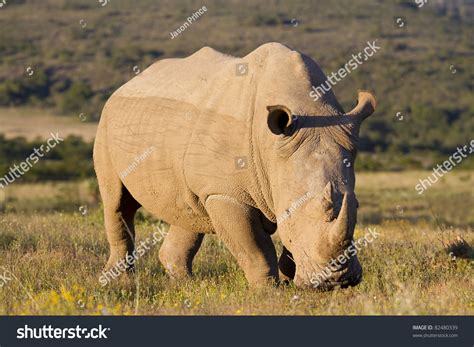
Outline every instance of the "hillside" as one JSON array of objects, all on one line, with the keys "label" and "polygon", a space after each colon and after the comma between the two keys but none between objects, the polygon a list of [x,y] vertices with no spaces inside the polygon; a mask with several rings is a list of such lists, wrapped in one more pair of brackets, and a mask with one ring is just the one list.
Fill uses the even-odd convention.
[{"label": "hillside", "polygon": [[[158,59],[186,56],[207,45],[232,55],[243,56],[264,42],[278,41],[308,54],[316,60],[327,74],[338,70],[370,41],[376,40],[381,49],[332,88],[346,110],[353,106],[357,89],[367,88],[376,92],[379,104],[377,112],[362,129],[361,149],[369,154],[365,168],[403,168],[413,162],[426,166],[436,161],[436,156],[444,156],[471,140],[474,132],[474,100],[472,96],[474,74],[472,63],[474,43],[472,39],[474,6],[472,1],[429,1],[420,8],[415,1],[291,1],[225,1],[210,0],[205,3],[206,10],[173,40],[170,34],[186,22],[187,18],[203,7],[203,3],[195,1],[124,1],[32,0],[28,1],[9,1],[0,11],[0,106],[26,106],[49,109],[58,114],[77,118],[82,113],[89,120],[97,119],[104,102],[114,90]],[[390,151],[397,160],[393,165],[384,161],[377,153]]]}]

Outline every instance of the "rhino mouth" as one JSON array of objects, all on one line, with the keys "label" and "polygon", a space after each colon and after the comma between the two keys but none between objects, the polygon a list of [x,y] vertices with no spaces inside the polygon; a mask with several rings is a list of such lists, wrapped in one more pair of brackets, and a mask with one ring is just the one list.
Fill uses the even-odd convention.
[{"label": "rhino mouth", "polygon": [[339,282],[330,282],[332,281],[325,282],[313,288],[315,289],[322,292],[334,290],[334,289],[339,288],[344,289],[356,286],[360,283],[362,279],[362,275],[359,275],[359,276]]},{"label": "rhino mouth", "polygon": [[337,288],[341,288],[343,289],[356,286],[361,282],[362,278],[362,269],[357,259],[355,259],[345,270],[341,273],[334,273],[334,277],[329,278],[325,281],[316,286],[313,285],[314,288],[323,291],[328,291]]},{"label": "rhino mouth", "polygon": [[297,287],[310,288],[321,291],[329,291],[338,288],[344,289],[358,285],[362,279],[362,268],[357,258],[355,257],[350,260],[347,266],[344,267],[335,271],[331,271],[328,276],[325,276],[323,271],[319,272],[320,275],[318,276],[316,281],[311,279],[315,274],[315,272],[308,276],[309,281],[303,278],[298,274],[296,274],[294,282]]}]

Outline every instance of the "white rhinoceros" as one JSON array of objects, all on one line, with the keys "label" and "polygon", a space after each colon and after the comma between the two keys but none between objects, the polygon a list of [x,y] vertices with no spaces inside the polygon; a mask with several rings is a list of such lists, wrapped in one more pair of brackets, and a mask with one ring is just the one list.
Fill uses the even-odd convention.
[{"label": "white rhinoceros", "polygon": [[[311,286],[311,276],[325,268],[328,262],[342,254],[351,242],[356,221],[357,203],[354,193],[354,164],[360,123],[375,110],[375,99],[369,92],[360,92],[357,106],[348,113],[344,112],[331,90],[315,101],[310,97],[311,87],[321,85],[327,78],[311,58],[278,43],[267,43],[241,59],[205,47],[184,59],[165,59],[157,62],[118,89],[110,98],[104,107],[94,146],[94,162],[104,206],[105,224],[111,252],[107,267],[111,267],[134,252],[134,215],[141,206],[171,225],[160,251],[160,258],[171,275],[179,277],[190,275],[193,259],[206,233],[217,234],[234,256],[251,284],[260,284],[270,279],[278,280],[279,272],[300,286]],[[362,270],[356,256],[352,256],[318,285],[322,288],[353,285],[360,281]],[[279,262],[270,235],[277,231],[285,248]]]}]

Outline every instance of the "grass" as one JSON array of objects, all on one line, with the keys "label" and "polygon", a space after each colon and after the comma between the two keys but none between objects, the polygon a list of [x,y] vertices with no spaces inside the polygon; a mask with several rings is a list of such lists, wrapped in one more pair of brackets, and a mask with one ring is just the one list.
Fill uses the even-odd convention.
[{"label": "grass", "polygon": [[[100,208],[93,207],[92,198],[85,196],[87,184],[81,183],[76,189],[82,194],[73,194],[77,200],[71,199],[71,204],[91,204],[84,215],[78,209],[58,208],[38,213],[26,208],[26,202],[14,212],[15,197],[25,199],[27,190],[42,196],[47,189],[53,197],[55,192],[74,187],[75,183],[65,183],[41,187],[13,185],[6,191],[6,213],[0,217],[0,273],[6,280],[0,288],[0,314],[13,314],[80,315],[84,314],[221,315],[352,315],[356,314],[461,315],[474,315],[472,251],[474,240],[472,229],[472,203],[465,196],[472,198],[472,182],[474,172],[451,172],[418,199],[412,183],[425,176],[428,172],[384,173],[364,173],[358,175],[358,195],[361,206],[359,224],[356,230],[356,238],[362,237],[370,226],[383,234],[358,254],[365,273],[362,283],[354,288],[324,292],[298,289],[291,285],[274,288],[250,289],[243,274],[221,242],[215,236],[207,236],[203,245],[195,260],[195,279],[179,282],[172,281],[166,276],[158,258],[158,244],[138,260],[136,275],[118,279],[103,288],[97,280],[107,259],[108,251]],[[147,216],[138,219],[137,233],[138,241],[144,240],[157,230],[166,231],[167,226]],[[453,215],[451,205],[457,206],[459,193],[464,193],[464,208]],[[424,198],[438,201],[428,213],[423,204]],[[277,249],[282,247],[276,237]],[[36,196],[29,196],[31,204]],[[443,199],[438,198],[443,191]]]}]

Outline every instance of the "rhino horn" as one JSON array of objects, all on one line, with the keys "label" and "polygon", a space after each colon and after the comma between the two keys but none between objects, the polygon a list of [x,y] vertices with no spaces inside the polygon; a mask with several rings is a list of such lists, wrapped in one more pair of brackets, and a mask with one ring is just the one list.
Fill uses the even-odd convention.
[{"label": "rhino horn", "polygon": [[333,244],[339,245],[343,243],[348,240],[352,240],[354,229],[356,222],[356,210],[355,197],[353,193],[346,192],[344,195],[343,200],[340,211],[337,218],[334,222],[329,231],[330,235],[330,239]]},{"label": "rhino horn", "polygon": [[331,182],[328,182],[325,188],[324,189],[321,200],[322,208],[323,206],[323,211],[326,217],[326,221],[329,221],[333,219],[333,211],[334,207],[333,198],[333,191]]},{"label": "rhino horn", "polygon": [[333,197],[332,191],[333,191],[332,187],[332,183],[330,182],[328,182],[323,191],[322,197],[324,201],[332,204],[333,202],[332,195]]},{"label": "rhino horn", "polygon": [[367,91],[358,91],[358,101],[356,106],[349,112],[345,115],[356,118],[360,123],[361,122],[375,111],[376,105],[376,98],[371,92]]}]

